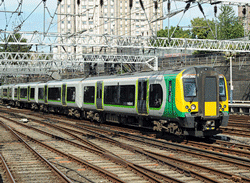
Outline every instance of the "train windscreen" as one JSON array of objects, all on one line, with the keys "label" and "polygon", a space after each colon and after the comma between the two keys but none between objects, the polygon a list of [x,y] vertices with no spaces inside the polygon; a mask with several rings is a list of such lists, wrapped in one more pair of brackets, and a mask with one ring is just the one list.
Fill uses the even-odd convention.
[{"label": "train windscreen", "polygon": [[196,83],[194,78],[187,78],[185,79],[184,80],[184,96],[187,97],[196,97]]}]

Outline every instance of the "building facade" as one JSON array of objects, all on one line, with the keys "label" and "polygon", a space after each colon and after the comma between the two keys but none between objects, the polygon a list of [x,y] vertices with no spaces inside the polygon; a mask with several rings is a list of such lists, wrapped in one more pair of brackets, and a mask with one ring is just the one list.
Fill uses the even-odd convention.
[{"label": "building facade", "polygon": [[[85,34],[104,34],[124,36],[150,36],[155,35],[157,31],[163,28],[163,20],[151,23],[154,19],[163,15],[162,1],[157,0],[157,9],[156,9],[154,0],[142,0],[144,9],[143,9],[139,0],[103,0],[101,4],[101,0],[62,0],[58,8],[58,15],[57,19],[58,23],[58,32],[64,34],[76,34],[80,33]],[[72,51],[72,48],[66,48],[68,51]]]},{"label": "building facade", "polygon": [[239,6],[238,9],[238,17],[239,17],[243,20],[243,24],[245,32],[245,36],[249,35],[250,29],[250,6],[245,6],[246,10],[246,13],[244,17],[243,12],[243,8],[244,8],[243,6]]}]

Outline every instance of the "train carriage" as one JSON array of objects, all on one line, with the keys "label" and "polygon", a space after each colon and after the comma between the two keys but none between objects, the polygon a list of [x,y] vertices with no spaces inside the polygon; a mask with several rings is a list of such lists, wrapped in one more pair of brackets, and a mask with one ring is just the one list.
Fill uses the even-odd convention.
[{"label": "train carriage", "polygon": [[[63,113],[72,116],[80,117],[101,122],[113,122],[142,127],[151,128],[157,131],[169,132],[177,135],[210,136],[221,132],[217,129],[221,126],[226,126],[229,118],[228,111],[228,96],[227,85],[225,77],[219,73],[214,68],[208,67],[200,66],[176,70],[172,70],[119,75],[115,76],[107,76],[55,81],[51,81],[46,83],[22,84],[18,84],[13,87],[18,90],[18,100],[22,102],[32,102],[36,103],[40,110],[46,111]],[[7,90],[8,86],[1,86],[2,99],[6,98],[5,94]]]}]

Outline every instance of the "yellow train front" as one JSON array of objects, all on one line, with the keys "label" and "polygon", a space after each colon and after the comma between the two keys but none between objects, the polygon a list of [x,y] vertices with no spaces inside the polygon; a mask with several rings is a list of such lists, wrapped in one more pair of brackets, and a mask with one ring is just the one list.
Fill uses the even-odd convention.
[{"label": "yellow train front", "polygon": [[[175,105],[176,114],[179,118],[178,123],[178,130],[182,132],[183,135],[200,136],[211,136],[217,134],[221,132],[221,131],[217,129],[221,126],[227,126],[228,121],[229,117],[228,106],[228,94],[226,81],[225,77],[217,72],[214,68],[208,67],[194,67],[184,70],[177,75],[176,74],[175,93]],[[170,131],[172,130],[168,129]]]}]

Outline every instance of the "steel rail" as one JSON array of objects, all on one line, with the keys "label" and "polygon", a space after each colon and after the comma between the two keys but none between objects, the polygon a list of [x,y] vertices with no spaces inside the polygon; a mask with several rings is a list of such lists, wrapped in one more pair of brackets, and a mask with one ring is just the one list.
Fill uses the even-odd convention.
[{"label": "steel rail", "polygon": [[5,122],[0,121],[0,124],[7,130],[8,130],[21,142],[32,152],[40,159],[48,165],[63,181],[64,179],[64,182],[73,183],[70,179],[65,176],[64,174],[48,161],[39,153],[34,149],[26,142],[16,133],[15,132],[14,130],[4,123]]},{"label": "steel rail", "polygon": [[[214,180],[206,176],[204,176],[194,171],[189,170],[185,168],[182,166],[178,166],[175,164],[168,162],[171,160],[179,163],[180,164],[184,164],[204,170],[210,172],[212,172],[220,176],[222,175],[223,177],[228,178],[239,179],[246,182],[250,180],[250,179],[244,178],[245,177],[236,176],[233,174],[228,173],[218,170],[200,165],[195,164],[190,162],[166,156],[156,153],[149,151],[144,150],[116,141],[107,137],[106,138],[105,140],[117,145],[118,144],[120,145],[119,146],[129,150],[133,152],[138,152],[138,153],[146,155],[146,156],[166,164],[172,167],[177,168],[183,171],[188,174],[190,174],[195,177],[199,177],[200,180],[205,180],[209,182],[217,182],[217,180]],[[70,131],[84,135],[79,132],[75,130],[70,129],[66,129],[62,127],[60,127],[56,125],[40,121],[33,118],[32,120],[42,124],[50,126],[70,135],[72,133],[68,132]],[[239,166],[250,169],[250,166],[238,163]],[[104,139],[100,133],[99,136],[95,136],[96,138],[104,140]],[[75,134],[70,136],[75,137]],[[95,145],[94,146],[91,145],[93,148]],[[164,158],[164,159],[161,158],[165,157]],[[228,161],[227,161],[225,162],[230,162]]]},{"label": "steel rail", "polygon": [[0,152],[0,158],[5,169],[7,173],[8,179],[9,177],[10,182],[15,183],[15,180],[12,174],[11,173],[10,169],[9,169],[7,164],[4,158]]},{"label": "steel rail", "polygon": [[[31,119],[36,122],[39,123],[46,125],[48,125],[65,133],[73,137],[87,145],[88,145],[93,148],[99,149],[101,151],[105,152],[106,150],[90,142],[80,138],[78,136],[74,135],[71,133],[69,132],[73,132],[78,134],[82,136],[86,136],[88,135],[84,133],[76,130],[70,129],[56,125],[44,122],[36,119],[32,117]],[[218,157],[205,154],[202,154],[194,152],[182,150],[184,153],[191,154],[201,157],[214,160],[220,161],[224,160],[223,161],[232,165],[236,165],[243,168],[250,169],[250,165],[248,165],[244,163],[240,163],[238,162],[225,159],[218,158]],[[100,134],[98,135],[96,135],[95,138],[97,138],[101,140],[108,141],[109,143],[113,143],[115,144],[119,143],[119,142],[104,135]],[[246,155],[250,156],[250,152],[245,152],[241,150],[234,149],[230,149],[230,151],[232,151],[239,155],[241,155],[245,153]],[[121,144],[119,146],[124,148],[129,149],[129,145]],[[228,148],[218,147],[219,149],[228,150]],[[217,141],[217,143],[221,143],[226,144],[226,142],[220,141],[222,142]],[[212,146],[212,148],[217,148],[217,146]],[[75,125],[69,125],[71,126],[78,127]],[[26,115],[21,115],[27,117],[29,117]],[[63,123],[67,125],[67,123],[61,122]],[[204,146],[207,146],[207,144],[204,144]],[[239,147],[244,147],[240,145],[239,145]],[[246,146],[249,148],[250,148],[250,146]],[[133,151],[133,149],[130,149],[131,150]],[[161,148],[163,147],[161,146],[160,146]]]},{"label": "steel rail", "polygon": [[[84,149],[89,151],[107,158],[107,159],[111,159],[115,162],[119,164],[121,164],[125,167],[128,167],[139,173],[142,176],[151,181],[160,183],[161,181],[155,178],[154,176],[156,176],[160,179],[164,179],[169,181],[178,183],[182,183],[182,181],[180,181],[171,177],[142,167],[138,165],[136,165],[125,160],[102,148],[90,142],[88,142],[74,135],[67,132],[68,135],[70,135],[83,143],[87,144],[88,145],[92,147],[86,147],[71,141],[63,138],[46,132],[27,125],[21,123],[5,117],[1,116],[2,117],[17,124],[30,129],[34,130],[51,137],[65,142],[75,146],[79,148]],[[42,123],[50,126],[54,125],[50,124]],[[66,133],[65,129],[63,133]],[[63,131],[62,128],[61,131]]]}]

